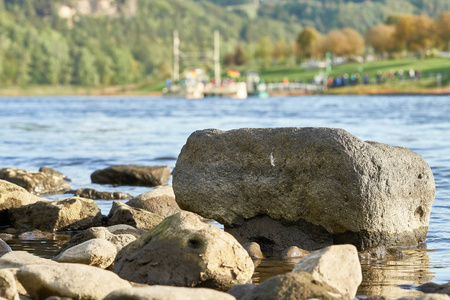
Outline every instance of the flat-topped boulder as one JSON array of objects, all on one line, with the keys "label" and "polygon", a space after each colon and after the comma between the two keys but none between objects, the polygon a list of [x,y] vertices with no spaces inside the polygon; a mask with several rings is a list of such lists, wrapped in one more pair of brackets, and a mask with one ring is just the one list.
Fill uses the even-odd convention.
[{"label": "flat-topped boulder", "polygon": [[119,251],[113,269],[120,277],[134,282],[152,285],[165,285],[191,287],[206,287],[226,291],[234,285],[246,283],[251,279],[254,269],[253,263],[246,251],[231,235],[221,230],[216,226],[203,223],[195,214],[188,212],[180,212],[167,218],[157,226]]},{"label": "flat-topped boulder", "polygon": [[71,185],[67,181],[66,182],[62,176],[56,175],[54,173],[25,170],[14,168],[5,168],[0,170],[0,179],[6,180],[22,187],[28,191],[37,194],[52,194],[63,193],[68,190],[72,189]]},{"label": "flat-topped boulder", "polygon": [[102,224],[102,218],[101,213],[96,203],[90,199],[75,197],[62,200],[48,201],[39,201],[33,204],[22,206],[17,208],[9,209],[8,214],[14,228],[21,230],[31,230],[35,229],[52,232],[55,231],[81,230],[100,225]]},{"label": "flat-topped boulder", "polygon": [[151,190],[135,197],[128,201],[126,204],[133,207],[144,209],[162,216],[167,217],[181,211],[175,199],[175,195],[172,186],[168,185],[163,186],[158,186]]},{"label": "flat-topped boulder", "polygon": [[93,183],[118,185],[141,186],[145,186],[152,187],[167,184],[169,180],[171,173],[169,166],[150,166],[128,165],[116,165],[100,170],[98,170],[91,174],[91,180]]},{"label": "flat-topped boulder", "polygon": [[180,154],[173,172],[173,186],[177,202],[181,208],[218,221],[242,243],[253,241],[267,244],[278,251],[290,246],[297,246],[306,250],[314,250],[336,243],[349,243],[363,249],[383,244],[390,245],[414,245],[425,240],[428,227],[431,208],[435,194],[434,178],[429,166],[423,157],[408,149],[359,139],[342,129],[322,128],[267,128],[263,129],[241,129],[226,131],[212,129],[193,132]]},{"label": "flat-topped boulder", "polygon": [[126,204],[114,201],[112,207],[108,216],[108,225],[110,226],[114,225],[125,224],[133,226],[137,228],[145,230],[149,230],[153,228],[159,224],[164,218],[159,215],[140,208],[134,208]]}]

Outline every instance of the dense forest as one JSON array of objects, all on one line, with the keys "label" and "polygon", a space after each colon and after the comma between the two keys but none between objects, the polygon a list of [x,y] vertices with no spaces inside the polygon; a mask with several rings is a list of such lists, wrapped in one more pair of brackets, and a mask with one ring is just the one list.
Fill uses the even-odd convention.
[{"label": "dense forest", "polygon": [[[136,16],[77,15],[71,19],[61,18],[57,13],[61,5],[71,5],[75,0],[0,0],[0,85],[18,85],[23,86],[39,84],[69,84],[89,86],[129,84],[155,77],[163,78],[170,75],[173,30],[178,30],[181,38],[180,50],[187,55],[194,51],[212,51],[214,30],[219,30],[221,37],[221,51],[223,62],[229,65],[245,65],[249,67],[267,67],[273,64],[294,64],[307,55],[299,49],[299,35],[307,28],[314,28],[320,36],[326,36],[331,31],[338,29],[350,35],[359,34],[365,40],[368,31],[376,25],[390,22],[390,27],[400,23],[399,14],[422,14],[437,20],[442,12],[450,10],[450,2],[446,0],[389,0],[367,1],[331,0],[265,0],[256,1],[232,0],[223,1],[211,0],[163,0],[139,1]],[[191,60],[184,62],[184,67],[201,63]],[[116,0],[118,6],[128,0]],[[364,51],[374,51],[373,48],[364,47]],[[203,66],[208,69],[211,65],[206,62]],[[426,47],[435,47],[434,43]],[[351,34],[349,29],[355,29]]]}]

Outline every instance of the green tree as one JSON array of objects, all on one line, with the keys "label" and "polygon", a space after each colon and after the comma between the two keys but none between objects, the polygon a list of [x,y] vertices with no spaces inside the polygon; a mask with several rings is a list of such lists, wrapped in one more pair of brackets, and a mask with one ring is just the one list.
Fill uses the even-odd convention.
[{"label": "green tree", "polygon": [[271,64],[271,55],[273,50],[272,45],[272,43],[269,37],[266,36],[259,39],[258,43],[256,48],[255,57],[259,62],[261,68],[264,69],[268,68]]},{"label": "green tree", "polygon": [[318,31],[314,28],[310,27],[306,27],[298,36],[296,40],[297,54],[300,57],[309,58],[314,55],[314,51],[315,43],[319,42],[320,35]]},{"label": "green tree", "polygon": [[75,69],[74,71],[73,82],[80,85],[87,86],[94,86],[98,85],[100,81],[100,77],[97,69],[95,65],[96,61],[95,57],[89,49],[84,47],[77,51],[76,58]]}]

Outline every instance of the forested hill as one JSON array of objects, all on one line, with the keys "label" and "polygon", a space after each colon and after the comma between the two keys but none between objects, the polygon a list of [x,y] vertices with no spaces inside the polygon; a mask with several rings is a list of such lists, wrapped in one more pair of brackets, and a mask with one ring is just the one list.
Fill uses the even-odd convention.
[{"label": "forested hill", "polygon": [[[280,63],[292,63],[293,51],[296,38],[305,26],[313,26],[323,34],[332,29],[348,27],[355,28],[362,34],[373,25],[385,22],[388,16],[400,14],[428,14],[433,17],[444,11],[450,11],[450,0],[380,0],[376,1],[324,0],[167,0],[137,0],[137,9],[126,15],[120,8],[132,0],[0,0],[0,85],[63,84],[88,85],[105,85],[126,84],[141,81],[146,78],[158,76],[162,78],[170,75],[173,31],[178,29],[181,40],[180,49],[187,54],[192,51],[205,51],[213,49],[213,30],[219,30],[221,37],[221,53],[224,61],[228,53],[234,53],[234,63],[251,67],[252,59],[272,56]],[[111,6],[112,14],[76,12],[76,6],[81,3],[81,7],[98,7]],[[62,7],[70,18],[61,18]],[[189,68],[186,62],[182,67]],[[270,54],[268,48],[274,48]],[[113,13],[116,5],[117,13]]]}]

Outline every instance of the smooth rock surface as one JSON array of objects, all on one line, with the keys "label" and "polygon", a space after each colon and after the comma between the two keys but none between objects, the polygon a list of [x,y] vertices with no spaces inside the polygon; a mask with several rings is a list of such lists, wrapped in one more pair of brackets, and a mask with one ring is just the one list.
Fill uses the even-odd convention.
[{"label": "smooth rock surface", "polygon": [[279,300],[281,299],[286,300],[321,299],[347,299],[340,295],[336,290],[324,283],[314,279],[311,274],[303,272],[297,273],[288,273],[272,277],[266,280],[253,289],[243,297],[240,300]]},{"label": "smooth rock surface", "polygon": [[104,239],[92,239],[68,249],[56,256],[53,260],[58,262],[75,263],[83,264],[101,268],[104,269],[108,268],[114,261],[117,254],[117,250],[115,246],[111,243]]},{"label": "smooth rock surface", "polygon": [[248,253],[251,258],[255,260],[262,259],[264,258],[264,256],[259,245],[260,244],[254,243],[256,242],[253,242],[245,244],[242,245],[244,248]]},{"label": "smooth rock surface", "polygon": [[167,217],[181,211],[176,201],[172,186],[166,185],[164,186],[158,186],[151,190],[135,197],[130,200],[126,204],[133,207],[144,209],[164,217]]},{"label": "smooth rock surface", "polygon": [[74,197],[63,200],[47,201],[40,201],[33,204],[8,210],[9,217],[14,227],[21,230],[32,230],[36,229],[50,232],[55,231],[82,230],[91,227],[101,225],[102,219],[101,213],[97,205],[93,200],[83,198]]},{"label": "smooth rock surface", "polygon": [[137,228],[145,230],[149,230],[153,228],[159,224],[164,218],[161,216],[143,209],[138,208],[134,208],[118,201],[114,201],[112,207],[108,216],[108,224],[109,226],[121,224],[125,224],[133,226]]},{"label": "smooth rock surface", "polygon": [[62,193],[68,190],[72,189],[71,185],[60,176],[50,174],[41,172],[17,169],[18,168],[5,168],[0,170],[0,179],[2,179],[14,183],[35,194],[47,194]]},{"label": "smooth rock surface", "polygon": [[55,264],[35,265],[29,265],[19,269],[17,276],[20,282],[32,298],[37,299],[44,299],[51,296],[68,297],[76,299],[102,299],[115,290],[129,288],[131,287],[130,283],[120,278],[112,272],[89,266],[80,264],[60,263]]},{"label": "smooth rock surface", "polygon": [[64,174],[58,171],[47,167],[43,166],[39,169],[39,173],[40,172],[55,176],[58,176],[64,179],[65,180],[70,182],[71,180]]},{"label": "smooth rock surface", "polygon": [[[204,217],[213,219],[229,228],[238,228],[251,219],[264,216],[288,226],[297,227],[298,235],[308,237],[293,243],[289,238],[279,238],[286,241],[290,244],[274,244],[280,250],[293,245],[308,250],[315,250],[331,244],[351,243],[362,249],[373,247],[380,244],[399,245],[414,245],[425,240],[428,227],[431,208],[435,194],[434,178],[430,168],[422,156],[408,149],[379,143],[362,141],[344,130],[328,128],[267,128],[263,129],[242,129],[226,131],[211,129],[193,132],[182,149],[173,172],[173,188],[180,208],[194,212]],[[245,240],[237,239],[242,243],[267,239],[261,230]],[[317,239],[316,232],[324,232],[323,238]],[[232,234],[238,236],[236,229]]]},{"label": "smooth rock surface", "polygon": [[180,212],[167,218],[156,227],[122,249],[118,254],[115,261],[114,270],[120,277],[134,282],[155,285],[164,285],[194,287],[206,287],[226,291],[234,285],[246,283],[250,280],[254,270],[253,262],[243,247],[230,235],[224,232],[215,226],[203,223],[195,214],[187,212]]},{"label": "smooth rock surface", "polygon": [[19,268],[23,267],[27,265],[34,265],[53,264],[57,264],[56,262],[36,256],[27,252],[23,251],[14,251],[3,255],[0,259],[0,269]]},{"label": "smooth rock surface", "polygon": [[191,288],[179,287],[161,286],[155,285],[157,286],[144,287],[140,287],[115,291],[108,295],[104,300],[180,300],[234,300],[236,299],[232,296],[222,292],[204,288]]},{"label": "smooth rock surface", "polygon": [[65,243],[60,247],[56,253],[58,255],[64,251],[70,248],[85,242],[92,239],[104,239],[111,243],[115,246],[118,251],[128,244],[133,241],[147,231],[138,229],[128,225],[115,225],[108,227],[93,227],[85,230],[73,236]]},{"label": "smooth rock surface", "polygon": [[353,299],[356,295],[357,290],[362,281],[362,272],[356,247],[352,245],[335,245],[319,250],[315,251],[305,256],[297,263],[292,272],[305,272],[310,273],[315,280],[323,282],[337,290],[341,295]]},{"label": "smooth rock surface", "polygon": [[300,258],[301,258],[310,253],[310,251],[307,251],[299,248],[295,246],[291,246],[283,251],[282,254],[282,259],[285,260]]},{"label": "smooth rock surface", "polygon": [[149,166],[127,165],[116,165],[100,170],[98,170],[91,174],[91,179],[93,183],[104,184],[124,185],[139,186],[146,186],[150,187],[167,184],[171,174],[170,168],[167,166]]}]

